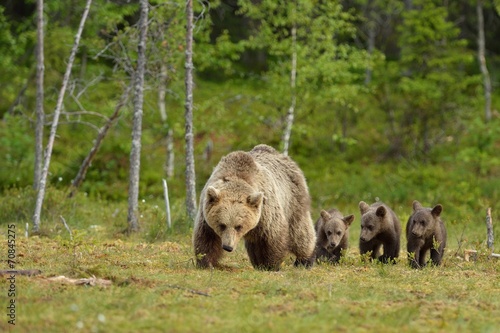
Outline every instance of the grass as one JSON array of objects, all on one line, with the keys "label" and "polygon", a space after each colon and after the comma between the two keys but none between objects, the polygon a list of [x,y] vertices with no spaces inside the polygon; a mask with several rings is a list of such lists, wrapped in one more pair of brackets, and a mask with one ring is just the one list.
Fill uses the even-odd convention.
[{"label": "grass", "polygon": [[[465,262],[455,254],[457,248],[452,245],[448,248],[442,267],[429,267],[422,270],[412,270],[406,264],[406,257],[402,256],[396,265],[383,265],[376,263],[363,263],[353,242],[345,259],[338,265],[317,264],[310,270],[294,268],[292,258],[286,261],[280,272],[264,272],[253,270],[241,243],[236,252],[224,258],[225,268],[220,270],[199,270],[194,268],[189,230],[167,231],[160,241],[145,242],[147,231],[127,239],[117,232],[112,236],[105,230],[100,232],[80,229],[74,231],[72,241],[63,233],[54,237],[33,236],[27,239],[18,232],[16,242],[17,269],[40,268],[43,272],[39,277],[16,277],[16,327],[9,326],[5,317],[0,323],[0,331],[25,332],[261,332],[302,332],[311,330],[327,332],[495,332],[500,326],[500,260],[490,260],[483,256],[474,262]],[[112,280],[113,284],[109,287],[74,286],[48,281],[47,277],[60,275],[82,277],[95,276]],[[8,302],[6,295],[8,287],[6,279],[2,277],[0,284],[2,307]],[[0,244],[6,244],[6,226],[2,225]]]}]

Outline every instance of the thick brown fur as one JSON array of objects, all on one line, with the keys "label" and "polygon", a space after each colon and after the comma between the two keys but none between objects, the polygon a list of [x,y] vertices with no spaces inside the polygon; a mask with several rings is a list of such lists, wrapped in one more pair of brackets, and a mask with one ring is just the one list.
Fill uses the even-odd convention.
[{"label": "thick brown fur", "polygon": [[225,251],[230,252],[235,249],[240,239],[244,239],[248,255],[252,264],[256,269],[271,270],[279,270],[288,252],[293,253],[296,257],[295,265],[311,266],[314,261],[315,233],[310,214],[310,198],[304,175],[295,162],[288,157],[279,153],[272,147],[265,145],[259,145],[249,152],[239,151],[233,152],[222,158],[210,177],[201,193],[199,207],[193,234],[193,243],[197,264],[199,268],[217,267]]},{"label": "thick brown fur", "polygon": [[447,234],[445,226],[440,217],[442,210],[442,205],[439,204],[432,208],[423,207],[420,202],[415,200],[412,205],[413,209],[413,213],[409,218],[406,226],[407,248],[409,263],[412,268],[423,268],[426,264],[426,255],[430,250],[430,258],[433,265],[440,265],[443,257],[447,239]]},{"label": "thick brown fur", "polygon": [[354,220],[354,215],[343,216],[337,209],[331,209],[327,211],[323,209],[320,213],[320,216],[315,225],[317,239],[316,243],[315,256],[318,261],[326,261],[332,263],[338,263],[341,257],[348,248],[349,244],[349,227]]},{"label": "thick brown fur", "polygon": [[[371,258],[380,260],[382,263],[396,262],[393,260],[399,256],[400,248],[401,226],[400,222],[393,210],[381,202],[377,202],[369,205],[362,200],[359,205],[361,215],[361,229],[359,246],[361,255],[371,252]],[[379,254],[383,246],[383,255]]]}]

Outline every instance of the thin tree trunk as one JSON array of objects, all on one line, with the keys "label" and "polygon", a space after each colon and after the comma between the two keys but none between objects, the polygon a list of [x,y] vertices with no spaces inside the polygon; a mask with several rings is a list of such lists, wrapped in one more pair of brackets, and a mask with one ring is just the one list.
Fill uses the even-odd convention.
[{"label": "thin tree trunk", "polygon": [[187,214],[191,221],[194,221],[196,213],[196,199],[195,176],[194,149],[193,126],[193,70],[194,68],[192,59],[193,41],[193,7],[192,0],[186,0],[186,13],[187,17],[186,32],[186,56],[185,67],[186,71],[185,86],[186,91],[185,108],[185,130],[186,152],[186,204]]},{"label": "thin tree trunk", "polygon": [[35,211],[33,217],[33,231],[38,232],[40,228],[40,215],[45,193],[47,179],[51,156],[59,119],[65,94],[69,80],[75,57],[79,44],[84,25],[88,15],[92,1],[93,0],[87,0],[83,15],[78,29],[68,62],[65,74],[63,78],[62,86],[57,101],[49,137],[45,153],[44,163],[40,179],[40,183],[38,189],[35,207]]},{"label": "thin tree trunk", "polygon": [[44,14],[43,10],[44,4],[44,0],[37,0],[37,43],[36,54],[37,60],[36,83],[36,116],[35,139],[35,150],[34,173],[33,189],[38,190],[39,188],[40,180],[42,171],[43,151],[43,142],[44,116],[44,36]]},{"label": "thin tree trunk", "polygon": [[160,71],[158,93],[158,105],[162,122],[165,123],[167,119],[166,107],[165,102],[166,91],[167,73],[167,68],[166,64],[162,61]]},{"label": "thin tree trunk", "polygon": [[492,88],[490,76],[488,70],[486,63],[485,52],[485,45],[484,24],[483,7],[482,0],[477,0],[476,8],[478,20],[478,58],[480,65],[481,72],[483,77],[484,90],[485,100],[485,121],[488,122],[491,120],[492,113],[491,112],[491,98]]},{"label": "thin tree trunk", "polygon": [[491,212],[491,208],[488,208],[487,211],[486,219],[487,231],[487,247],[492,250],[493,250],[494,246],[494,239],[493,224]]},{"label": "thin tree trunk", "polygon": [[167,156],[165,164],[165,168],[164,170],[166,174],[168,179],[172,178],[174,174],[174,159],[173,138],[173,130],[169,129],[166,140],[166,156]]},{"label": "thin tree trunk", "polygon": [[292,63],[290,83],[291,89],[291,103],[287,113],[286,120],[286,124],[285,131],[283,137],[283,154],[288,156],[288,151],[289,149],[291,132],[293,124],[296,102],[296,77],[297,61],[296,38],[296,25],[294,24],[291,31],[292,37]]},{"label": "thin tree trunk", "polygon": [[111,116],[106,122],[104,126],[100,128],[98,135],[94,143],[94,145],[89,152],[82,163],[78,172],[72,183],[70,194],[69,193],[68,197],[72,197],[78,189],[85,178],[87,172],[92,162],[109,130],[119,116],[121,111],[122,107],[126,105],[131,89],[134,79],[132,79],[131,84],[127,86],[115,108],[114,112]]},{"label": "thin tree trunk", "polygon": [[168,229],[171,229],[172,226],[171,221],[171,216],[169,198],[167,181],[164,179],[163,178],[163,183],[164,195],[166,211],[167,219],[167,225]]},{"label": "thin tree trunk", "polygon": [[130,172],[128,200],[128,226],[129,232],[135,232],[139,230],[138,213],[139,180],[140,176],[140,165],[141,145],[142,127],[143,105],[143,99],[144,79],[146,60],[146,44],[148,25],[148,7],[149,5],[147,0],[140,0],[141,9],[140,20],[140,33],[138,45],[138,53],[137,68],[135,78],[134,115],[133,118],[132,143],[130,158]]}]

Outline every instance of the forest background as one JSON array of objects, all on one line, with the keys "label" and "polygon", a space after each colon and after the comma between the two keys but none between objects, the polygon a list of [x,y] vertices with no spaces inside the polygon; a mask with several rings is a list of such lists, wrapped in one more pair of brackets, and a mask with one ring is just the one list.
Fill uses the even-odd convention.
[{"label": "forest background", "polygon": [[[499,196],[499,181],[498,70],[500,49],[498,3],[469,1],[356,1],[223,1],[195,3],[194,54],[195,77],[193,126],[197,194],[221,156],[238,149],[248,150],[262,142],[283,150],[289,109],[295,107],[288,152],[304,170],[312,194],[314,219],[319,209],[334,206],[354,214],[357,202],[383,200],[406,216],[415,198],[429,205],[443,203],[450,224],[481,220],[487,206],[495,211]],[[110,119],[133,75],[137,56],[138,2],[96,1],[91,8],[69,83],[47,181],[51,190],[67,191],[103,125]],[[185,2],[150,1],[140,179],[140,197],[147,205],[163,207],[162,177],[167,179],[176,223],[189,223],[185,213],[184,75],[185,47]],[[0,8],[1,82],[0,98],[1,134],[0,186],[6,207],[2,207],[2,221],[31,219],[35,135],[36,1],[4,1]],[[131,92],[78,190],[89,200],[117,203],[126,200],[133,111]],[[53,1],[45,5],[45,124],[49,127],[70,49],[83,7],[80,2]],[[478,52],[481,43],[477,7],[483,15],[486,75],[481,70]],[[485,78],[491,81],[490,96],[485,100]],[[44,212],[41,217],[45,223],[54,220]],[[297,78],[291,83],[293,59]],[[19,195],[25,200],[7,200]],[[158,212],[157,223],[165,216]]]},{"label": "forest background", "polygon": [[[313,212],[333,206],[350,213],[356,212],[357,202],[383,200],[406,216],[415,198],[429,205],[443,203],[450,224],[481,221],[487,206],[495,212],[499,196],[499,158],[500,132],[498,115],[499,15],[494,3],[469,1],[330,1],[260,2],[244,1],[201,2],[195,4],[194,54],[195,76],[193,127],[197,194],[220,157],[235,149],[247,150],[262,142],[282,150],[289,110],[295,108],[288,152],[304,170],[313,199]],[[91,8],[69,84],[50,167],[49,189],[67,192],[100,129],[110,118],[134,73],[138,33],[138,6],[137,2],[97,1]],[[168,180],[175,224],[190,223],[185,213],[184,77],[185,19],[184,2],[151,1],[149,20],[139,196],[146,207],[163,207],[162,177]],[[34,159],[36,14],[34,1],[6,1],[0,9],[1,79],[1,158],[2,221],[27,221],[31,215]],[[95,157],[78,192],[88,200],[117,204],[126,200],[131,139],[132,105],[130,96]],[[45,5],[45,123],[49,126],[82,4],[55,0]],[[480,43],[478,23],[479,3],[483,12],[486,73],[482,73],[478,53]],[[43,225],[59,218],[46,214],[51,208],[44,206]],[[491,81],[492,93],[485,101],[485,76]],[[155,221],[143,222],[157,224],[165,218],[159,211]],[[70,223],[78,226],[78,218],[68,217]],[[297,77],[291,82],[293,68]],[[174,148],[169,150],[168,137]]]},{"label": "forest background", "polygon": [[[138,68],[140,1],[96,0],[91,5],[63,103],[48,174],[47,191],[41,212],[41,229],[33,236],[32,221],[38,185],[35,180],[36,130],[37,17],[35,0],[3,0],[0,5],[0,225],[6,238],[9,224],[17,226],[18,268],[41,268],[44,274],[40,280],[20,280],[19,320],[28,331],[64,331],[71,327],[120,331],[162,328],[167,321],[178,331],[254,328],[254,332],[293,324],[288,331],[315,326],[349,329],[367,317],[366,331],[400,329],[416,332],[423,322],[432,331],[494,331],[498,324],[498,283],[489,281],[499,270],[498,262],[482,261],[471,267],[459,259],[467,248],[487,254],[485,216],[488,207],[496,219],[500,194],[500,95],[498,91],[500,67],[500,1],[443,0],[259,1],[194,1],[194,44],[193,139],[196,192],[197,196],[220,158],[233,150],[248,150],[263,142],[289,154],[303,169],[311,192],[313,221],[319,217],[320,209],[335,207],[356,217],[350,234],[351,250],[341,268],[315,267],[312,274],[285,266],[282,276],[253,272],[243,250],[227,258],[228,271],[205,272],[193,271],[191,246],[192,220],[186,200],[186,1],[149,1],[139,189],[139,232],[128,234],[127,206],[134,111],[134,93],[131,89]],[[411,274],[402,264],[385,268],[358,263],[356,253],[359,225],[358,202],[382,200],[394,209],[405,226],[414,199],[429,207],[441,202],[449,236],[443,269]],[[84,8],[83,1],[46,1],[44,8],[44,120],[43,145],[47,142],[68,58]],[[87,291],[46,286],[44,278],[61,274],[76,277],[96,276],[110,279],[118,288]],[[80,185],[71,185],[105,124],[111,126]],[[173,227],[167,227],[162,178],[167,180]],[[212,308],[215,302],[221,313],[199,316],[198,308]],[[394,290],[371,290],[383,279]],[[343,302],[331,302],[332,293]],[[29,238],[23,238],[26,226]]]}]

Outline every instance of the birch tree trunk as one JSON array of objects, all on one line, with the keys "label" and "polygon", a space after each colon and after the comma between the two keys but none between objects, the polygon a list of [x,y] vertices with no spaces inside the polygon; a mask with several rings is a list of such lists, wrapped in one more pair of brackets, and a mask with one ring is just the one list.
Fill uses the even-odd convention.
[{"label": "birch tree trunk", "polygon": [[44,13],[43,9],[44,5],[44,0],[37,0],[37,39],[36,56],[37,60],[36,83],[36,116],[35,139],[35,150],[34,173],[33,189],[38,190],[39,188],[40,180],[42,171],[43,153],[43,142],[44,118],[44,106],[43,108],[44,100]]},{"label": "birch tree trunk", "polygon": [[283,154],[287,157],[289,148],[291,132],[294,119],[294,115],[296,103],[296,75],[297,61],[296,38],[296,25],[294,24],[291,31],[292,39],[292,59],[291,78],[290,82],[291,86],[291,103],[287,113],[286,120],[286,125],[283,137]]},{"label": "birch tree trunk", "polygon": [[167,66],[162,60],[161,64],[159,80],[158,93],[158,107],[159,109],[162,122],[165,123],[167,119],[166,107],[165,102],[166,91],[167,73]]},{"label": "birch tree trunk", "polygon": [[137,68],[135,76],[134,114],[133,119],[132,142],[130,157],[129,194],[128,192],[128,226],[129,232],[135,232],[139,230],[138,213],[138,205],[140,170],[141,140],[142,132],[143,100],[144,79],[146,59],[146,45],[148,25],[148,0],[140,0],[140,6],[141,10],[139,27],[140,33],[138,44],[138,53]]},{"label": "birch tree trunk", "polygon": [[164,170],[166,174],[168,179],[172,178],[174,174],[174,153],[173,130],[169,129],[167,134],[166,141],[166,158]]},{"label": "birch tree trunk", "polygon": [[478,20],[478,58],[480,65],[481,72],[483,77],[484,92],[485,98],[485,121],[488,122],[491,120],[492,113],[491,112],[491,99],[492,87],[489,72],[487,68],[485,56],[485,43],[484,26],[483,5],[482,0],[477,0],[476,4],[476,8]]},{"label": "birch tree trunk", "polygon": [[196,213],[196,199],[195,176],[194,150],[193,129],[193,63],[192,59],[193,39],[193,7],[192,0],[186,0],[186,14],[187,18],[186,31],[186,56],[185,67],[186,71],[185,86],[186,91],[185,108],[185,131],[186,153],[186,208],[188,217],[193,221],[194,221]]},{"label": "birch tree trunk", "polygon": [[91,6],[92,0],[87,0],[83,15],[78,29],[68,62],[65,74],[64,75],[61,89],[57,101],[47,145],[45,153],[43,169],[42,168],[35,206],[35,211],[32,219],[33,221],[33,231],[38,232],[40,228],[40,216],[45,193],[47,179],[51,156],[59,119],[65,94],[72,69],[74,60],[78,49],[82,32]]},{"label": "birch tree trunk", "polygon": [[120,114],[122,107],[126,105],[131,90],[131,86],[134,81],[132,78],[131,84],[127,86],[115,108],[114,112],[111,116],[106,122],[104,126],[100,128],[98,135],[95,141],[93,146],[83,161],[77,174],[72,182],[72,186],[70,193],[67,197],[72,197],[78,189],[85,178],[87,172],[92,162],[109,130],[116,120]]}]

